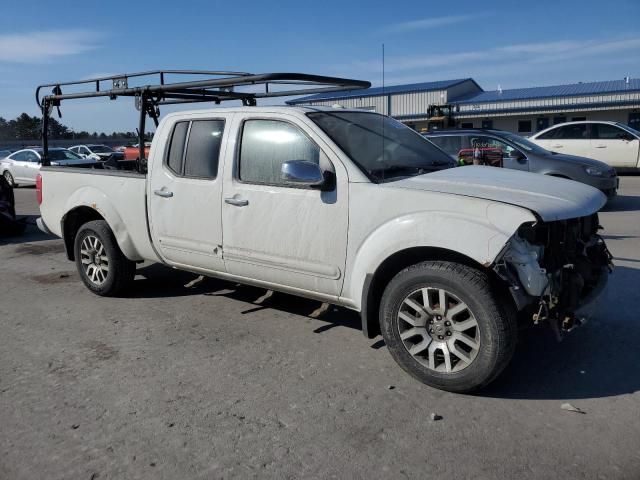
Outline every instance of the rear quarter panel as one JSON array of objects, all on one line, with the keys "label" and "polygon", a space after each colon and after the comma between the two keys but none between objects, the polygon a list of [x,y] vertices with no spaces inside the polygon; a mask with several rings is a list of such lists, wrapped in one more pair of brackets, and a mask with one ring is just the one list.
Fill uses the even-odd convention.
[{"label": "rear quarter panel", "polygon": [[56,235],[62,237],[62,222],[66,215],[74,209],[83,206],[96,210],[108,223],[121,249],[127,258],[134,260],[158,260],[152,247],[147,229],[145,198],[146,181],[144,176],[134,173],[99,171],[89,172],[85,169],[77,169],[61,167],[46,167],[41,170],[43,199],[40,209],[41,215],[48,228]]}]

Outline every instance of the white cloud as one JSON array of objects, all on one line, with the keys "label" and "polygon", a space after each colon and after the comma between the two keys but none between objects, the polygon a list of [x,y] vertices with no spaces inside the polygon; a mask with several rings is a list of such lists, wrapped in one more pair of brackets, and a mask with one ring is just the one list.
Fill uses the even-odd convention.
[{"label": "white cloud", "polygon": [[423,19],[404,22],[388,25],[380,30],[381,33],[402,33],[419,30],[433,29],[438,27],[447,26],[470,21],[482,17],[486,16],[486,14],[479,14],[475,15],[458,15],[454,16],[432,17]]},{"label": "white cloud", "polygon": [[37,63],[46,62],[56,57],[75,55],[97,48],[96,41],[101,35],[85,30],[53,30],[49,31],[39,31],[11,34],[0,34],[0,62],[31,63]]},{"label": "white cloud", "polygon": [[[591,39],[579,41],[560,41],[510,45],[491,48],[491,49],[421,55],[403,56],[394,56],[387,54],[385,68],[387,73],[409,72],[424,69],[430,69],[429,74],[438,73],[445,69],[453,68],[467,71],[471,68],[476,72],[483,69],[488,70],[499,67],[508,69],[524,64],[543,64],[550,65],[580,59],[589,59],[594,63],[611,55],[637,51],[640,46],[640,37],[629,37],[612,39]],[[377,72],[381,71],[381,63],[377,60],[371,61],[357,61],[350,65],[350,69],[356,69],[362,71]]]}]

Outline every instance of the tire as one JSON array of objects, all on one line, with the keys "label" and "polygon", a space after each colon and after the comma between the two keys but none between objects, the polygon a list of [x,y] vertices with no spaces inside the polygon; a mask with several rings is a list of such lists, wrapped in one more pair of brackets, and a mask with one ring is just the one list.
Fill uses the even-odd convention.
[{"label": "tire", "polygon": [[[481,271],[464,265],[450,262],[428,261],[411,266],[398,273],[386,287],[381,300],[380,317],[381,331],[386,344],[394,360],[407,372],[425,384],[443,390],[454,392],[472,392],[485,386],[495,379],[511,360],[517,340],[517,320],[511,308],[502,308],[498,298],[492,291],[488,277]],[[440,309],[440,303],[446,303],[446,313]]]},{"label": "tire", "polygon": [[17,188],[18,186],[18,184],[16,184],[13,177],[11,173],[8,170],[4,172],[3,175],[5,179],[12,188]]},{"label": "tire", "polygon": [[87,223],[80,227],[74,241],[74,249],[76,265],[81,278],[85,285],[94,293],[101,296],[115,296],[131,283],[135,275],[135,263],[126,258],[118,246],[112,231],[104,220],[95,220]]}]

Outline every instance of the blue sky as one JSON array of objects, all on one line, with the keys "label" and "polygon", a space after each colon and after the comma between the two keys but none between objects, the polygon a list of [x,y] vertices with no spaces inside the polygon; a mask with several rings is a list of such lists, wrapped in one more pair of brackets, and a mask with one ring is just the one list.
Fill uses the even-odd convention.
[{"label": "blue sky", "polygon": [[[110,0],[106,2],[59,0],[3,0],[0,6],[0,116],[11,118],[22,112],[38,113],[33,96],[36,84],[108,74],[162,68],[218,69],[256,72],[297,71],[366,79],[379,86],[381,79],[380,44],[386,44],[386,85],[456,78],[472,77],[485,89],[524,87],[640,76],[640,0],[608,1],[581,0],[523,2],[431,1],[332,1],[315,2],[263,1],[258,2]],[[100,131],[133,130],[137,121],[128,99],[116,102],[98,101],[69,104],[63,109],[63,122],[78,130]]]}]

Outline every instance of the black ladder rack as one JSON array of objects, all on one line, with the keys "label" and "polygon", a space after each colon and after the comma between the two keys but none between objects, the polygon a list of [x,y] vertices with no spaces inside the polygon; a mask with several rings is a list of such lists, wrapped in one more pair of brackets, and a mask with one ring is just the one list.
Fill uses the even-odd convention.
[{"label": "black ladder rack", "polygon": [[[42,165],[49,166],[48,151],[48,131],[49,117],[54,107],[59,108],[63,101],[87,98],[107,97],[112,100],[121,97],[134,97],[136,108],[141,112],[138,131],[140,152],[138,170],[143,171],[145,122],[148,114],[157,126],[160,105],[208,102],[219,104],[223,101],[239,100],[246,106],[254,106],[259,98],[279,97],[361,89],[365,89],[371,86],[370,82],[343,78],[297,73],[276,73],[254,74],[241,72],[187,70],[157,70],[151,71],[121,74],[77,81],[53,83],[37,86],[35,97],[43,115],[42,130],[42,140],[43,146]],[[254,87],[262,85],[263,91],[238,91],[237,87]],[[149,83],[139,86],[128,86],[131,79],[140,80]],[[64,93],[62,87],[80,87],[86,87],[70,93]],[[41,89],[52,88],[52,93],[41,97]],[[167,82],[169,76],[180,77],[180,81]],[[110,88],[102,89],[105,82],[110,82]],[[193,77],[204,77],[194,81]]]}]

